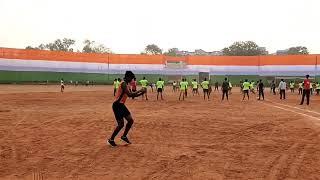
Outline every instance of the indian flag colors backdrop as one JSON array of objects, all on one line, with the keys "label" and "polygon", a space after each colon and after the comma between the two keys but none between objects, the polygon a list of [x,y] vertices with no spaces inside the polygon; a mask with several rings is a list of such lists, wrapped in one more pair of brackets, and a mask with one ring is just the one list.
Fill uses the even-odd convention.
[{"label": "indian flag colors backdrop", "polygon": [[90,80],[99,83],[108,83],[112,82],[114,78],[121,77],[126,70],[131,70],[139,77],[145,76],[152,80],[156,80],[159,76],[163,77],[177,75],[186,76],[192,78],[197,77],[200,72],[206,72],[213,76],[259,76],[303,76],[307,74],[314,76],[320,75],[320,66],[319,55],[304,55],[282,56],[194,56],[172,57],[161,55],[141,55],[109,54],[95,54],[66,52],[35,50],[26,50],[18,49],[0,48],[0,82],[4,83],[21,82],[54,81],[58,81],[61,77],[67,80],[82,81]]}]

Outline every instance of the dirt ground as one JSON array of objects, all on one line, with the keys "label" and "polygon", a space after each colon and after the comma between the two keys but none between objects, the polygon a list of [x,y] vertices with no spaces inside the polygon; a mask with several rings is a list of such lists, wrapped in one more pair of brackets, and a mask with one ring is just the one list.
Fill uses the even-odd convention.
[{"label": "dirt ground", "polygon": [[212,101],[204,101],[201,96],[189,97],[183,102],[178,102],[178,94],[172,92],[171,87],[167,87],[164,93],[165,101],[156,101],[156,93],[149,93],[150,101],[144,101],[140,98],[133,100],[128,100],[126,104],[135,119],[135,123],[129,137],[133,144],[127,146],[119,140],[122,131],[115,141],[120,145],[114,149],[106,144],[106,140],[111,134],[115,126],[115,122],[111,107],[113,100],[112,88],[107,86],[67,87],[65,93],[59,93],[59,86],[0,85],[0,179],[320,179],[320,96],[313,96],[310,107],[298,105],[300,96],[287,92],[287,100],[280,100],[278,95],[273,97],[266,89],[266,101],[257,101],[253,94],[250,101],[242,101],[239,89],[234,89],[229,101],[220,102],[221,93],[215,92]]}]

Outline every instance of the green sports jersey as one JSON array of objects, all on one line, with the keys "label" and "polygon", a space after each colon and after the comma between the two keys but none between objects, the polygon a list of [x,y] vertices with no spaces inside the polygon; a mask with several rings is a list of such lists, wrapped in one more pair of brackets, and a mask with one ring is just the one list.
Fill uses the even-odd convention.
[{"label": "green sports jersey", "polygon": [[194,89],[198,88],[198,82],[194,81],[192,83],[193,90]]},{"label": "green sports jersey", "polygon": [[255,83],[253,82],[250,83],[250,88],[254,89],[253,88],[255,87]]},{"label": "green sports jersey", "polygon": [[316,89],[320,89],[320,83],[319,83],[317,84],[316,85]]},{"label": "green sports jersey", "polygon": [[290,83],[290,88],[294,88],[295,84],[296,83]]},{"label": "green sports jersey", "polygon": [[164,85],[164,81],[158,81],[157,80],[156,85],[158,89],[163,89]]},{"label": "green sports jersey", "polygon": [[244,82],[243,85],[243,90],[249,90],[251,88],[252,84],[248,82]]},{"label": "green sports jersey", "polygon": [[116,81],[114,85],[115,88],[118,89],[120,85],[121,82],[117,81]]},{"label": "green sports jersey", "polygon": [[186,90],[187,85],[186,82],[180,82],[180,89],[182,90]]},{"label": "green sports jersey", "polygon": [[148,80],[141,80],[139,81],[142,87],[145,88],[146,88],[148,84]]},{"label": "green sports jersey", "polygon": [[203,81],[201,84],[202,88],[205,89],[209,89],[209,82],[207,81]]}]

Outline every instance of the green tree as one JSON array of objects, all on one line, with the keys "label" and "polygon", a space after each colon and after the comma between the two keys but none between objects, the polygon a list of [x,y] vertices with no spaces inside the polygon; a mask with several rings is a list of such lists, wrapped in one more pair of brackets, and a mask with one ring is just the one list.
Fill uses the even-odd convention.
[{"label": "green tree", "polygon": [[37,47],[27,46],[25,49],[31,50],[38,49]]},{"label": "green tree", "polygon": [[46,45],[42,44],[41,43],[38,47],[38,49],[43,50],[45,50],[46,49]]},{"label": "green tree", "polygon": [[287,54],[292,55],[307,54],[309,54],[307,47],[301,46],[297,46],[295,47],[290,47],[288,50]]},{"label": "green tree", "polygon": [[70,47],[75,44],[75,40],[70,39],[66,38],[62,39],[64,40],[58,39],[56,40],[52,43],[47,44],[45,45],[46,49],[53,51],[60,51],[73,52],[73,48]]},{"label": "green tree", "polygon": [[75,40],[70,39],[66,38],[62,39],[58,39],[56,40],[52,43],[45,44],[41,44],[37,47],[28,46],[24,49],[32,49],[43,50],[60,51],[73,52],[73,48],[70,47],[75,44]]},{"label": "green tree", "polygon": [[240,41],[234,43],[230,46],[223,49],[222,50],[223,54],[229,56],[250,56],[265,55],[266,53],[266,51],[259,47],[255,42],[251,41]]},{"label": "green tree", "polygon": [[152,45],[147,45],[145,49],[145,52],[148,54],[156,55],[157,54],[162,54],[162,50],[156,45],[154,44],[150,44]]},{"label": "green tree", "polygon": [[164,53],[164,55],[171,56],[182,56],[178,54],[177,54],[179,50],[178,48],[171,48],[169,49],[168,50],[168,51]]},{"label": "green tree", "polygon": [[83,46],[82,52],[87,53],[111,53],[110,49],[105,47],[104,45],[100,44],[98,44],[94,41],[88,40],[88,39],[83,42],[84,44],[84,48]]}]

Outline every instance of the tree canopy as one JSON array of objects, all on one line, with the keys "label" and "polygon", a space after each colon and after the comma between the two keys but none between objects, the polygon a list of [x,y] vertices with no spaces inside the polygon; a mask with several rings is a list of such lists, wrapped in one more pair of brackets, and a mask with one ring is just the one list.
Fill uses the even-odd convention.
[{"label": "tree canopy", "polygon": [[157,55],[158,54],[162,54],[162,51],[157,45],[153,44],[149,44],[151,45],[147,45],[145,49],[145,52],[148,54]]},{"label": "tree canopy", "polygon": [[262,55],[266,55],[266,53],[265,49],[258,46],[255,42],[251,41],[238,41],[227,47],[222,50],[223,54],[223,55],[232,56],[253,56]]},{"label": "tree canopy", "polygon": [[288,50],[287,54],[292,55],[307,54],[309,54],[307,47],[301,46],[297,46],[295,47],[290,47]]}]

